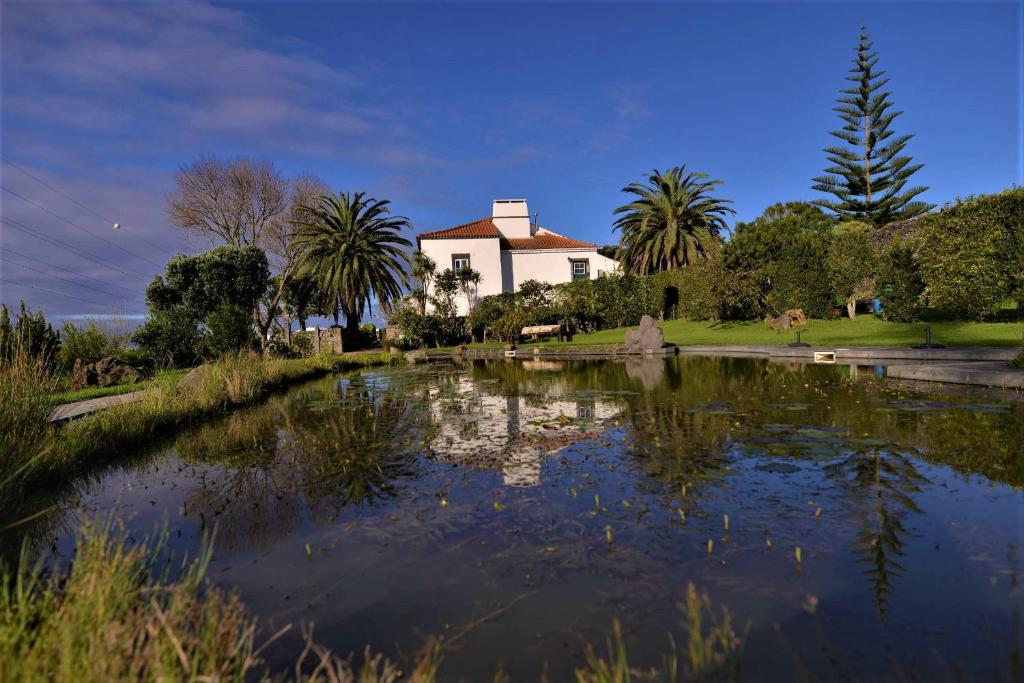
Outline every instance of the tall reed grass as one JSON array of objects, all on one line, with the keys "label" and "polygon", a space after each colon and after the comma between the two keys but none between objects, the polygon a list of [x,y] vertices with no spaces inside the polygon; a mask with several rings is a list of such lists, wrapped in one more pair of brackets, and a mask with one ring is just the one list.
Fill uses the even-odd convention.
[{"label": "tall reed grass", "polygon": [[84,467],[120,456],[127,449],[144,446],[160,435],[192,422],[261,400],[267,393],[292,383],[347,369],[394,363],[389,354],[365,354],[336,358],[328,356],[303,359],[267,359],[252,353],[239,353],[198,368],[193,376],[158,378],[139,400],[109,407],[60,427],[50,424],[47,419],[53,407],[51,397],[58,383],[41,360],[19,352],[8,362],[0,363],[0,496],[21,495],[32,480],[70,476]]},{"label": "tall reed grass", "polygon": [[[175,565],[162,556],[164,534],[133,544],[109,523],[85,526],[77,538],[74,559],[69,566],[45,573],[41,562],[32,562],[24,551],[18,570],[0,569],[0,681],[48,681],[98,683],[112,681],[256,681],[285,680],[282,672],[270,672],[261,660],[261,650],[290,627],[261,638],[257,624],[236,595],[204,580],[211,547],[207,542],[197,559]],[[362,667],[337,656],[313,641],[311,627],[303,629],[306,647],[297,655],[293,679],[329,683],[394,683],[400,679],[418,683],[434,682],[442,651],[436,643],[421,651],[407,675],[395,664],[367,650]]]},{"label": "tall reed grass", "polygon": [[52,409],[46,396],[55,389],[57,383],[43,358],[30,355],[25,349],[18,349],[8,361],[0,362],[0,489],[8,482],[18,479],[27,469],[32,460],[41,457],[48,434],[47,417]]}]

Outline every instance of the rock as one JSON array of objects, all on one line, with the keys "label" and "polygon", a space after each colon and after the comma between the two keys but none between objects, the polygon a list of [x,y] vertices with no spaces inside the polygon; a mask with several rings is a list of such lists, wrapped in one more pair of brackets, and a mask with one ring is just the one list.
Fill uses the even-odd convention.
[{"label": "rock", "polygon": [[137,369],[125,362],[112,357],[106,357],[94,363],[83,363],[80,358],[76,360],[72,373],[71,389],[79,389],[94,386],[101,387],[140,382],[143,378],[143,374]]},{"label": "rock", "polygon": [[427,351],[421,349],[406,352],[404,355],[405,360],[411,363],[425,362],[428,360]]},{"label": "rock", "polygon": [[802,309],[790,309],[777,318],[767,318],[768,326],[779,331],[787,331],[793,327],[806,325],[806,317]]},{"label": "rock", "polygon": [[639,330],[630,330],[626,331],[625,344],[627,352],[636,353],[660,349],[664,346],[664,335],[662,330],[650,315],[644,315],[640,322]]}]

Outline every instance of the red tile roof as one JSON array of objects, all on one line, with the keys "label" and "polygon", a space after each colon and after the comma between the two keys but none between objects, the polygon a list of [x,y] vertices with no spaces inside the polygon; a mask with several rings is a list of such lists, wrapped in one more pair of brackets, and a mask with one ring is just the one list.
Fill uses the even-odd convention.
[{"label": "red tile roof", "polygon": [[490,218],[484,218],[472,222],[446,229],[419,234],[419,239],[447,239],[470,238],[497,238],[501,236],[494,224]]},{"label": "red tile roof", "polygon": [[483,218],[475,221],[454,227],[420,234],[417,239],[460,239],[483,238],[501,238],[501,249],[508,250],[578,249],[586,249],[595,248],[596,244],[579,241],[546,231],[542,232],[528,238],[503,238],[490,218]]},{"label": "red tile roof", "polygon": [[512,250],[555,249],[587,249],[596,248],[595,244],[576,240],[552,233],[541,233],[529,238],[512,238],[503,240],[502,248]]}]

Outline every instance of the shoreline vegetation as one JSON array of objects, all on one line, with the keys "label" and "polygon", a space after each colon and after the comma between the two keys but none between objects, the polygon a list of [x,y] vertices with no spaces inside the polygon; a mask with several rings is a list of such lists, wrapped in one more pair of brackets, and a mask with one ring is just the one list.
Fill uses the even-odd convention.
[{"label": "shoreline vegetation", "polygon": [[[396,363],[398,358],[384,352],[294,359],[268,359],[251,352],[225,355],[220,361],[201,366],[190,379],[177,373],[162,374],[152,380],[140,400],[106,408],[64,425],[55,425],[47,422],[57,381],[41,358],[20,353],[8,363],[0,365],[0,418],[4,426],[0,436],[0,450],[5,454],[0,466],[0,493],[18,491],[22,497],[33,488],[46,482],[71,477],[83,469],[111,459],[124,449],[131,449],[173,430],[259,401],[272,392],[292,384],[335,372]],[[8,526],[19,524],[8,520]]]},{"label": "shoreline vegetation", "polygon": [[[290,623],[267,637],[236,593],[214,585],[206,576],[213,549],[212,537],[207,536],[196,559],[179,560],[163,556],[167,530],[135,542],[110,520],[83,525],[76,537],[72,562],[44,571],[43,558],[31,558],[24,549],[17,570],[0,565],[0,680],[99,681],[118,680],[233,681],[301,681],[331,683],[431,683],[437,680],[445,655],[456,650],[459,641],[472,630],[500,616],[507,605],[442,637],[428,636],[405,668],[366,647],[361,657],[341,658],[315,641],[313,624],[299,625],[303,646],[297,649],[292,672],[269,670],[260,656],[266,647],[296,628]],[[732,616],[689,582],[680,605],[683,631],[680,646],[670,633],[661,669],[638,669],[629,662],[622,630],[617,620],[603,649],[584,644],[585,664],[574,672],[578,683],[627,683],[632,680],[665,681],[690,680],[739,681],[739,661],[746,634],[735,631]],[[510,682],[498,662],[493,681]]]}]

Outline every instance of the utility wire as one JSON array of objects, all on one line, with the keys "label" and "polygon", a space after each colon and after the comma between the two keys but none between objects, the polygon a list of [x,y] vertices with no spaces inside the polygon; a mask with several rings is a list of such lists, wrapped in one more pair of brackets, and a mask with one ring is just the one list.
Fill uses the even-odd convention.
[{"label": "utility wire", "polygon": [[[117,284],[103,281],[81,273],[75,272],[65,268],[46,262],[27,254],[21,253],[8,247],[4,247],[3,252],[24,258],[49,268],[64,272],[70,275],[91,281],[103,286],[108,286],[120,289],[132,296],[138,296],[138,292]],[[109,294],[113,296],[123,297],[125,295],[119,295]]]},{"label": "utility wire", "polygon": [[145,261],[158,268],[162,268],[163,266],[145,257],[128,250],[123,247],[92,231],[74,222],[69,220],[32,200],[0,184],[0,189],[28,203],[70,225],[112,246],[133,257]]},{"label": "utility wire", "polygon": [[102,303],[68,294],[59,291],[33,285],[28,283],[13,281],[0,277],[0,282],[12,285],[45,292],[62,296],[105,308],[116,309],[116,307],[106,303]]},{"label": "utility wire", "polygon": [[[106,222],[113,224],[118,221],[111,221],[110,218],[102,215],[95,210],[63,192],[57,188],[8,159],[4,159],[3,162],[44,186],[100,219]],[[166,247],[161,247],[154,244],[139,234],[133,232],[129,234],[134,238],[138,239],[154,249],[161,251]]]},{"label": "utility wire", "polygon": [[130,302],[138,301],[122,296],[118,296],[83,283],[73,281],[21,263],[12,260],[4,254],[0,254],[0,260],[47,277],[57,279],[76,287],[83,287],[94,291],[100,294],[118,299],[120,301]]},{"label": "utility wire", "polygon": [[93,256],[72,245],[57,238],[49,236],[42,232],[6,217],[0,216],[1,221],[25,233],[36,237],[55,246],[60,247],[72,253],[86,258],[100,265],[112,268],[126,275],[133,277],[147,278],[148,276],[142,273],[125,268],[110,261]]}]

